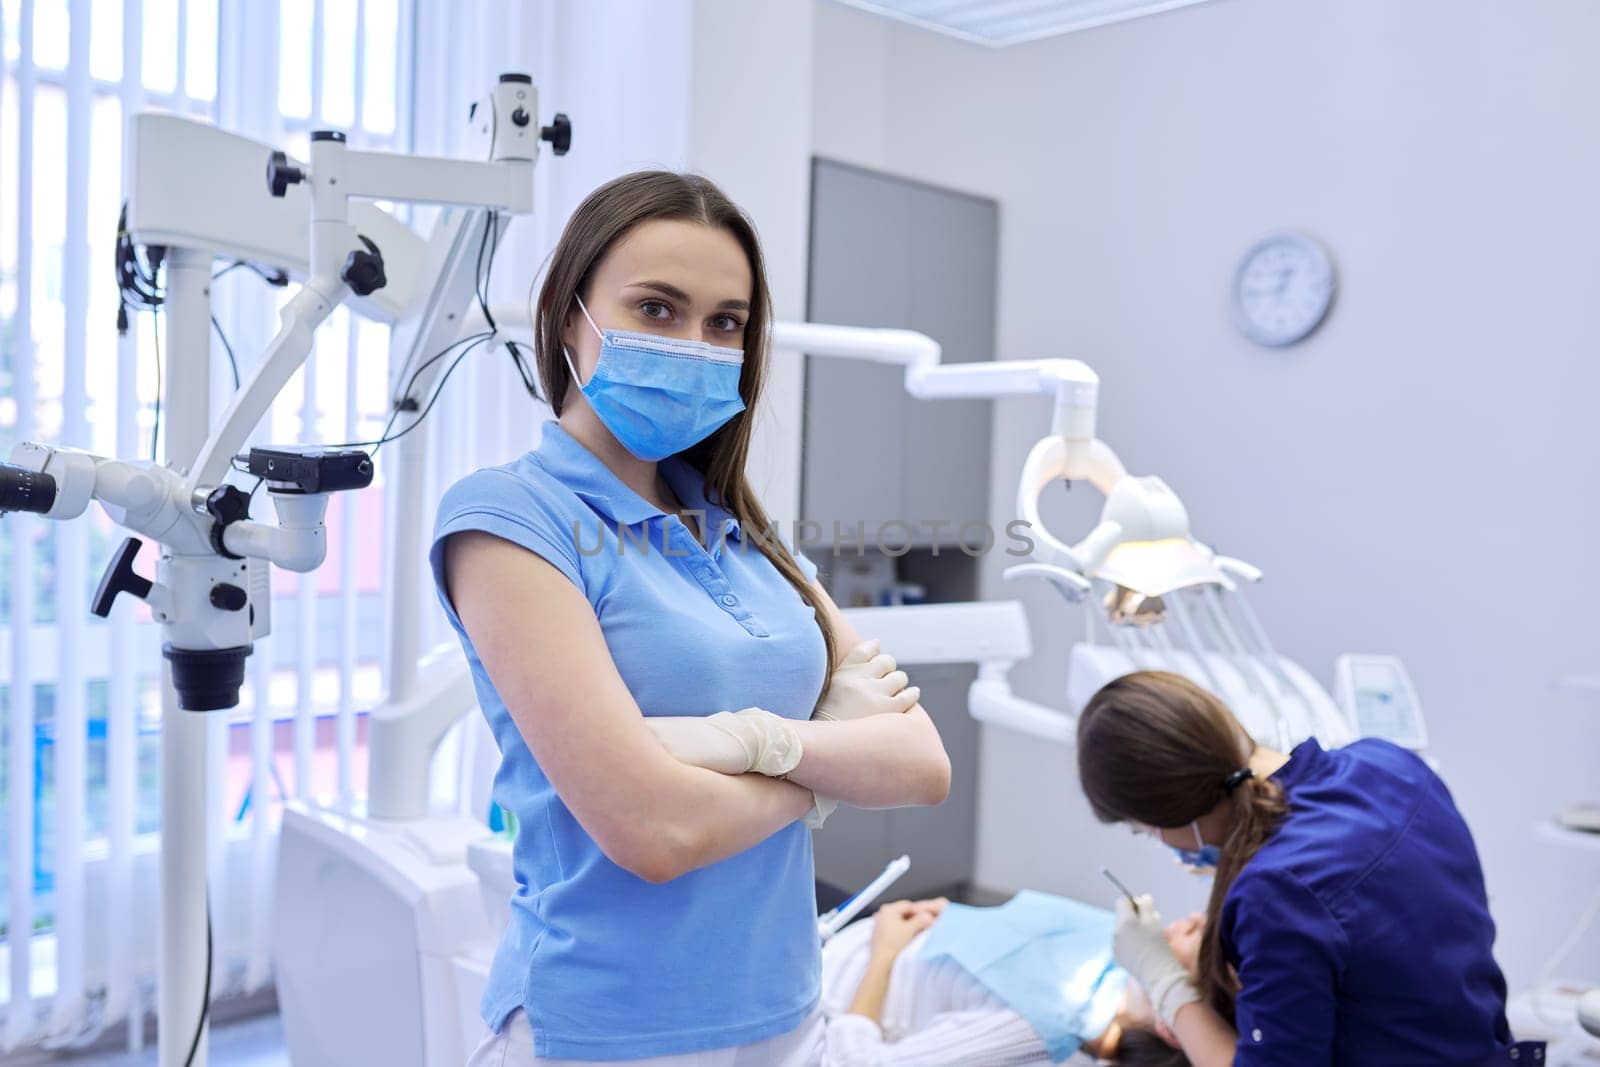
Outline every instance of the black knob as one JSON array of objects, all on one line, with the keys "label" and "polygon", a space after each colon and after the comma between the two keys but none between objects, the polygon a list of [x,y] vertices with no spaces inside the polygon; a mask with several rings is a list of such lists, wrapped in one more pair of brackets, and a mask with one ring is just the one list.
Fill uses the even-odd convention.
[{"label": "black knob", "polygon": [[289,185],[302,182],[306,176],[300,167],[290,165],[286,153],[280,150],[275,150],[270,154],[267,169],[267,181],[272,197],[283,198]]},{"label": "black knob", "polygon": [[142,599],[147,597],[154,584],[133,571],[133,562],[142,546],[142,540],[129,536],[121,544],[103,574],[91,604],[91,613],[103,618],[108,617],[112,606],[118,594],[126,592]]},{"label": "black knob", "polygon": [[218,583],[210,589],[209,598],[212,605],[220,610],[235,612],[242,610],[247,605],[248,599],[246,591],[241,587],[228,583]]},{"label": "black knob", "polygon": [[520,128],[527,126],[531,118],[523,107],[516,107],[510,117],[512,124]]},{"label": "black knob", "polygon": [[250,505],[250,494],[236,486],[225,484],[213,489],[206,499],[205,510],[215,521],[210,530],[210,541],[214,551],[223,558],[236,559],[244,558],[226,547],[224,533],[228,525],[248,518]]},{"label": "black knob", "polygon": [[240,488],[230,484],[224,484],[213,490],[206,498],[206,510],[217,522],[225,525],[248,518],[250,505],[250,495]]},{"label": "black knob", "polygon": [[552,124],[541,128],[541,139],[551,144],[553,153],[558,156],[565,155],[570,148],[572,136],[572,127],[569,117],[564,113],[557,113],[554,118]]},{"label": "black knob", "polygon": [[382,255],[376,244],[364,235],[357,235],[367,248],[350,251],[340,277],[356,296],[365,296],[385,286],[387,282]]}]

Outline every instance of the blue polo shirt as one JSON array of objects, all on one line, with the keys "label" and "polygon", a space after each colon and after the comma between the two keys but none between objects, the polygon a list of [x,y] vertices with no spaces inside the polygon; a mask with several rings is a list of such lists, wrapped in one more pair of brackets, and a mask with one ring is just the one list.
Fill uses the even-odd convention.
[{"label": "blue polo shirt", "polygon": [[1289,762],[1272,777],[1287,793],[1291,812],[1240,873],[1224,899],[1221,914],[1222,946],[1241,983],[1235,1014],[1239,1038],[1235,1065],[1469,1065],[1510,1063],[1504,980],[1492,954],[1494,931],[1475,845],[1443,782],[1415,754],[1385,741],[1370,738],[1328,752],[1312,738],[1294,748]]},{"label": "blue polo shirt", "polygon": [[[663,884],[651,884],[610,861],[557,794],[517,729],[446,597],[442,541],[461,530],[484,530],[541,556],[574,583],[592,605],[617,669],[645,716],[697,716],[756,705],[795,720],[810,717],[826,672],[824,643],[814,614],[728,511],[706,500],[703,477],[679,457],[662,460],[658,470],[687,508],[702,511],[709,549],[698,542],[676,514],[666,514],[631,490],[577,440],[549,420],[536,450],[502,466],[477,471],[453,485],[440,505],[430,558],[441,600],[469,660],[481,708],[503,754],[493,798],[517,817],[511,923],[499,943],[481,1008],[486,1023],[497,1031],[514,1008],[524,1008],[540,1057],[604,1060],[631,1059],[742,1045],[793,1030],[811,1011],[821,991],[811,832],[798,820],[746,851]],[[816,567],[796,556],[809,580]]]}]

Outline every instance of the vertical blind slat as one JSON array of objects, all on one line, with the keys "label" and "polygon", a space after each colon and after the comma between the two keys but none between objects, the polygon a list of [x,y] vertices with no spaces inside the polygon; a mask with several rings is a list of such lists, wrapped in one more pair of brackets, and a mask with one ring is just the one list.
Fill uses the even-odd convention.
[{"label": "vertical blind slat", "polygon": [[[339,610],[338,667],[339,700],[337,722],[337,789],[340,802],[348,803],[354,798],[353,761],[355,742],[354,674],[356,668],[358,569],[357,547],[361,534],[360,511],[356,494],[347,492],[341,501],[340,590]],[[359,320],[352,314],[347,321],[344,422],[343,441],[359,441],[358,376],[360,372]],[[365,0],[357,0],[353,67],[353,141],[363,148],[365,69]]]},{"label": "vertical blind slat", "polygon": [[326,43],[324,39],[325,27],[325,14],[323,0],[314,0],[312,30],[310,75],[311,79],[311,121],[313,130],[323,126],[323,68]]},{"label": "vertical blind slat", "polygon": [[[247,666],[250,719],[248,728],[250,768],[248,791],[249,835],[247,877],[242,893],[228,902],[243,918],[234,922],[245,938],[244,993],[252,993],[265,987],[270,980],[272,861],[275,825],[270,813],[277,794],[274,760],[275,730],[271,689],[273,650],[271,637],[255,641]],[[278,85],[277,4],[219,4],[218,117],[230,128],[277,144],[281,140],[277,117]],[[259,362],[260,339],[271,334],[272,302],[268,292],[243,270],[231,272],[229,333],[243,341],[235,346],[242,375],[248,376]],[[270,418],[251,434],[251,444],[259,443],[270,431]],[[267,509],[259,494],[254,502],[258,513]]]},{"label": "vertical blind slat", "polygon": [[188,69],[187,55],[188,41],[188,0],[178,0],[176,36],[176,53],[175,92],[178,110],[187,112],[189,100],[187,79]]},{"label": "vertical blind slat", "polygon": [[[341,501],[342,523],[339,565],[341,579],[339,609],[340,630],[338,644],[339,698],[337,726],[338,797],[347,804],[354,796],[352,761],[355,744],[354,687],[357,636],[358,548],[361,527],[357,493],[345,493]],[[359,440],[359,422],[354,383],[359,372],[359,325],[352,315],[349,325],[346,378],[347,382],[343,441]]]},{"label": "vertical blind slat", "polygon": [[[316,722],[313,715],[314,675],[317,651],[316,630],[316,575],[300,574],[297,602],[298,633],[296,675],[295,743],[296,759],[296,797],[306,800],[312,796],[311,781],[313,766]],[[325,24],[323,0],[316,0],[313,6],[311,78],[311,128],[322,127],[324,29]],[[300,419],[300,440],[307,442],[314,441],[317,408],[316,385],[317,353],[315,347],[303,366],[304,391]]]},{"label": "vertical blind slat", "polygon": [[[71,1034],[82,1024],[84,966],[84,878],[83,857],[87,707],[82,657],[69,654],[61,660],[55,688],[55,790],[57,817],[54,846],[57,991],[52,1010],[52,1030]],[[91,89],[89,84],[90,0],[73,0],[69,7],[69,27],[66,164],[66,213],[62,300],[64,320],[62,443],[88,441],[86,374],[88,298],[88,243],[87,225]],[[63,649],[83,648],[87,634],[87,619],[81,600],[87,590],[88,525],[81,521],[62,525],[56,531],[58,551],[57,627]]]},{"label": "vertical blind slat", "polygon": [[[107,731],[107,793],[109,849],[109,886],[126,887],[134,885],[133,837],[136,831],[137,795],[138,691],[134,652],[134,615],[126,609],[112,613],[112,658]],[[105,1017],[113,1020],[127,1017],[128,1051],[137,1051],[143,1039],[142,1014],[135,1009],[134,966],[130,934],[134,928],[132,895],[125,891],[109,894],[104,938],[108,949]],[[138,362],[137,323],[131,323],[129,333],[119,339],[116,411],[116,444],[118,456],[140,455],[138,416]],[[142,105],[142,0],[124,0],[121,108],[125,123]]]},{"label": "vertical blind slat", "polygon": [[[12,674],[8,689],[9,737],[9,894],[10,1002],[7,1013],[7,1047],[15,1047],[32,1036],[33,1014],[31,991],[34,861],[34,801],[33,744],[35,725],[31,643],[35,597],[33,541],[38,529],[32,515],[12,515]],[[33,437],[36,405],[32,367],[33,233],[33,117],[36,79],[33,62],[34,0],[21,0],[19,15],[17,184],[17,304],[12,332],[13,388],[17,405],[16,429],[19,441]]]}]

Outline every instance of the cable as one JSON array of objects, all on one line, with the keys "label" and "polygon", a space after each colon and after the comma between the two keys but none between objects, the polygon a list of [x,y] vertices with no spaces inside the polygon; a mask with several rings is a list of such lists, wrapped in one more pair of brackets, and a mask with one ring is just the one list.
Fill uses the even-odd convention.
[{"label": "cable", "polygon": [[212,274],[212,279],[216,280],[239,268],[245,268],[253,272],[269,285],[280,288],[286,286],[289,280],[287,273],[280,269],[269,270],[261,265],[243,260],[235,260]]},{"label": "cable", "polygon": [[156,383],[151,452],[153,462],[159,463],[159,453],[158,449],[161,415],[162,375],[160,345],[159,316],[152,314],[152,329],[154,340]]},{"label": "cable", "polygon": [[[490,310],[488,299],[488,293],[494,261],[497,255],[500,230],[498,224],[498,212],[490,212],[487,216],[479,247],[475,272],[475,291],[482,315],[491,332],[498,333],[498,325]],[[529,367],[521,346],[513,340],[506,338],[502,342],[527,392],[533,397],[543,402],[544,398],[539,392],[536,377]]]},{"label": "cable", "polygon": [[340,444],[323,446],[327,448],[372,448],[374,457],[384,444],[402,438],[418,427],[431,411],[438,400],[450,376],[472,350],[492,338],[492,333],[485,332],[455,342],[432,357],[413,373],[412,382],[429,366],[447,354],[453,348],[467,341],[467,346],[457,355],[441,377],[427,403],[410,423],[396,433],[389,432],[399,415],[406,409],[398,404],[379,439],[372,441],[350,442]]},{"label": "cable", "polygon": [[211,918],[208,899],[207,904],[207,955],[205,985],[201,1011],[189,1051],[185,1059],[185,1067],[189,1067],[194,1063],[202,1034],[209,1016],[209,1007],[211,992],[213,950]]},{"label": "cable", "polygon": [[234,387],[236,391],[240,388],[241,382],[239,370],[234,351],[214,313],[211,317],[212,325],[226,352],[232,372]]},{"label": "cable", "polygon": [[[164,305],[164,296],[159,276],[166,250],[164,246],[146,246],[142,254],[127,227],[127,202],[123,201],[119,215],[115,243],[115,264],[119,301],[117,327],[119,335],[126,335],[130,326],[129,309],[159,313]],[[154,342],[156,378],[155,411],[151,449],[153,462],[159,462],[159,441],[161,410],[161,364],[159,320],[153,315],[152,322]]]},{"label": "cable", "polygon": [[1576,948],[1589,928],[1600,915],[1600,893],[1597,893],[1580,914],[1578,921],[1571,929],[1567,936],[1539,973],[1536,989],[1545,986],[1555,978],[1557,970],[1565,960]]},{"label": "cable", "polygon": [[385,442],[400,439],[417,427],[430,412],[442,393],[445,385],[451,375],[469,353],[478,345],[483,343],[489,338],[480,338],[467,346],[451,363],[442,376],[427,404],[418,414],[415,420],[398,432],[375,443],[374,454]]}]

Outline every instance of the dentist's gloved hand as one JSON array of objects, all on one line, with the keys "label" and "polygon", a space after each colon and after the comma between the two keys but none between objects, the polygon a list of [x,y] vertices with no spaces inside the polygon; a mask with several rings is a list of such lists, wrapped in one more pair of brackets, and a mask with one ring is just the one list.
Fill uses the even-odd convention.
[{"label": "dentist's gloved hand", "polygon": [[827,696],[817,705],[811,718],[815,720],[847,721],[885,713],[902,713],[910,710],[920,698],[920,688],[908,685],[908,676],[898,668],[893,657],[880,651],[880,642],[875,638],[856,645],[833,673]]},{"label": "dentist's gloved hand", "polygon": [[790,722],[764,709],[752,707],[735,712],[719,712],[707,717],[645,717],[645,723],[673,756],[681,762],[730,775],[754,772],[774,777],[786,774],[797,766],[802,756],[801,741]]},{"label": "dentist's gloved hand", "polygon": [[1137,912],[1125,896],[1116,900],[1116,920],[1113,938],[1113,955],[1117,963],[1130,973],[1145,991],[1157,1015],[1168,1028],[1173,1028],[1178,1009],[1201,998],[1190,975],[1171,949],[1152,897],[1144,895],[1138,898]]},{"label": "dentist's gloved hand", "polygon": [[784,776],[800,764],[803,752],[799,735],[789,721],[764,709],[751,707],[735,712],[718,712],[704,719],[708,724],[739,744],[745,752],[746,762],[742,772],[751,771],[771,777]]}]

